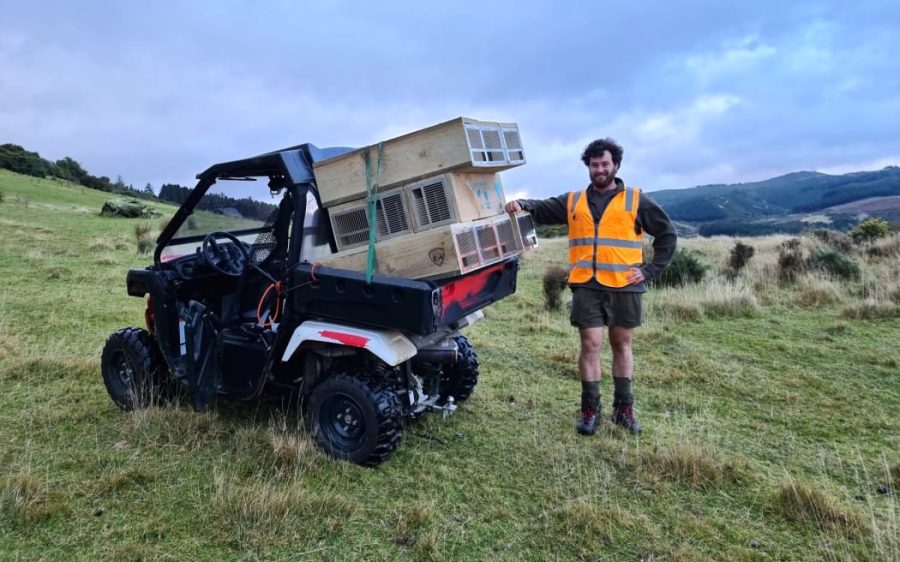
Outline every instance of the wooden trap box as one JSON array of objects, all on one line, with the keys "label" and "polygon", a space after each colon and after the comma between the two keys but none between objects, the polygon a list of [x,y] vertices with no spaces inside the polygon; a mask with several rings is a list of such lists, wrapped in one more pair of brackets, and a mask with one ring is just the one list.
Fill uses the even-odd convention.
[{"label": "wooden trap box", "polygon": [[[455,172],[425,179],[381,192],[376,198],[376,242],[415,232],[422,232],[450,224],[471,221],[504,213],[505,198],[499,174]],[[369,236],[369,223],[366,198],[356,200],[329,208],[329,216],[339,251],[367,244]]]},{"label": "wooden trap box", "polygon": [[[379,180],[379,188],[383,190],[447,172],[469,172],[494,173],[524,164],[525,156],[517,124],[488,122],[460,117],[455,119],[398,137],[384,141]],[[369,154],[371,180],[375,181],[378,147],[371,146],[315,163],[314,172],[322,206],[329,207],[366,196],[366,184],[365,153]]]},{"label": "wooden trap box", "polygon": [[[412,233],[376,242],[376,273],[413,279],[429,279],[453,276],[475,270],[535,247],[537,243],[533,220],[529,214],[524,212],[516,215],[504,214],[467,222],[450,224],[417,233]],[[318,261],[324,266],[365,272],[369,246],[364,245],[334,254]]]}]

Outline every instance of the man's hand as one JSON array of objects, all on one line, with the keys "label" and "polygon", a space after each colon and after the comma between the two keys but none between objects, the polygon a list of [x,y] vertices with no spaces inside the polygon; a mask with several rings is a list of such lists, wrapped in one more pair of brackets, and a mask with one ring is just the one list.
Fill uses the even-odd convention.
[{"label": "man's hand", "polygon": [[518,201],[514,200],[509,202],[505,205],[505,209],[507,213],[516,213],[522,211],[522,208]]},{"label": "man's hand", "polygon": [[629,269],[627,275],[627,281],[631,284],[637,284],[645,281],[645,276],[641,268],[635,267]]}]

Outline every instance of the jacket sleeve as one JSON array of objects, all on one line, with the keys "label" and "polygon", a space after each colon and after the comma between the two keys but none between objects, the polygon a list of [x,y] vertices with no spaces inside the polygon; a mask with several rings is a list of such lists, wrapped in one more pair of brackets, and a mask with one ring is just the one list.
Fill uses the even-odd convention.
[{"label": "jacket sleeve", "polygon": [[665,212],[658,204],[645,194],[641,192],[638,209],[636,226],[648,234],[654,237],[652,244],[653,250],[653,258],[651,262],[643,267],[645,278],[651,279],[663,271],[673,259],[677,244],[677,231],[671,220]]},{"label": "jacket sleeve", "polygon": [[565,193],[556,197],[542,200],[523,199],[517,200],[524,210],[529,212],[532,216],[536,224],[546,225],[567,224],[568,220],[566,208],[569,194]]}]

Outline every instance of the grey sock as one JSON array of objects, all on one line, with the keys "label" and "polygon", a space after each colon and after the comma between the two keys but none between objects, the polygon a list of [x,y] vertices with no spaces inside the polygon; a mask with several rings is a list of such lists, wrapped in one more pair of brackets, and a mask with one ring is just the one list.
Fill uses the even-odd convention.
[{"label": "grey sock", "polygon": [[620,405],[629,405],[633,404],[632,383],[632,379],[621,377],[613,377],[614,383],[614,407]]},{"label": "grey sock", "polygon": [[591,407],[598,411],[599,411],[600,395],[599,381],[582,381],[582,409]]}]

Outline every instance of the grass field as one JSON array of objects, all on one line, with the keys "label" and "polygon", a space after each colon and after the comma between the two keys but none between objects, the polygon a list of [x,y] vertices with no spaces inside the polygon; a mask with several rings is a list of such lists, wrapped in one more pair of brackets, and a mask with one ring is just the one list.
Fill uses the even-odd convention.
[{"label": "grass field", "polygon": [[[580,388],[576,372],[577,338],[564,313],[544,310],[541,282],[545,269],[565,262],[564,241],[547,240],[523,261],[518,293],[486,310],[486,319],[467,331],[480,356],[482,380],[474,395],[452,417],[431,416],[409,428],[404,442],[384,465],[369,470],[327,458],[314,449],[295,416],[258,404],[219,403],[212,412],[196,413],[186,406],[129,413],[118,410],[107,397],[99,372],[99,353],[108,334],[123,326],[143,324],[143,301],[125,295],[124,272],[150,262],[136,251],[135,220],[99,217],[104,193],[0,171],[0,520],[0,560],[900,560],[900,241],[896,235],[868,253],[856,248],[848,253],[862,267],[859,279],[849,281],[803,271],[791,282],[779,281],[778,250],[785,238],[743,239],[757,251],[744,272],[731,282],[719,273],[735,240],[724,238],[684,240],[711,269],[699,286],[651,291],[646,300],[646,323],[636,334],[636,410],[646,431],[637,438],[605,423],[594,438],[574,434]],[[611,379],[601,383],[606,413],[612,398]],[[810,253],[820,242],[804,238],[800,248]],[[155,237],[162,225],[157,218],[149,223]]]}]

